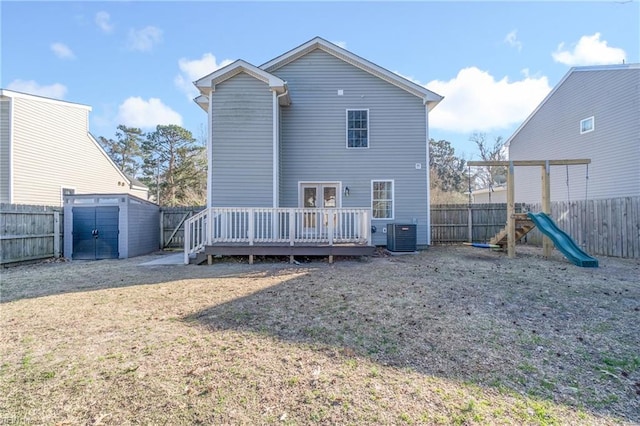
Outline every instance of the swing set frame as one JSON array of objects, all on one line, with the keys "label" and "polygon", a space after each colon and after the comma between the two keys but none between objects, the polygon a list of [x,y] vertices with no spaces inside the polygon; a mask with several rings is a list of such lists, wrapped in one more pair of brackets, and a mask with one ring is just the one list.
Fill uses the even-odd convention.
[{"label": "swing set frame", "polygon": [[[542,213],[551,214],[550,181],[550,167],[553,166],[587,165],[591,163],[591,159],[564,159],[562,160],[518,160],[496,161],[472,161],[466,162],[468,166],[507,166],[507,252],[509,258],[514,258],[516,254],[515,247],[516,247],[515,192],[514,172],[516,166],[536,166],[541,167],[542,193]],[[548,258],[551,254],[553,247],[552,241],[547,237],[543,235],[543,255]]]}]

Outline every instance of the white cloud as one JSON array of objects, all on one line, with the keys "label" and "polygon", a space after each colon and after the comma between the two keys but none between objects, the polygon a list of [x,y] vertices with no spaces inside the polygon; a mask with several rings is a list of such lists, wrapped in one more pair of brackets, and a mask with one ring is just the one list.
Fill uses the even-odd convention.
[{"label": "white cloud", "polygon": [[514,47],[519,51],[521,51],[523,46],[522,47],[522,42],[519,41],[517,37],[517,30],[513,30],[505,36],[504,42],[508,44],[509,46]]},{"label": "white cloud", "polygon": [[490,74],[475,67],[468,67],[459,71],[456,77],[448,81],[431,81],[424,86],[446,98],[430,113],[430,126],[436,129],[460,133],[483,132],[508,128],[523,121],[538,105],[551,90],[546,76],[532,77],[528,74],[528,70],[523,70],[523,79],[518,81],[510,81],[507,77],[497,80]]},{"label": "white cloud", "polygon": [[106,33],[110,33],[113,29],[113,24],[111,24],[110,19],[110,14],[104,11],[101,11],[96,13],[95,18],[95,22],[102,31]]},{"label": "white cloud", "polygon": [[179,59],[178,63],[181,73],[174,78],[175,85],[182,91],[183,91],[190,100],[197,96],[198,92],[192,82],[203,77],[227,65],[231,64],[234,60],[225,59],[218,63],[215,56],[210,53],[204,53],[200,59],[191,60],[184,58]]},{"label": "white cloud", "polygon": [[332,43],[344,49],[347,49],[347,42],[345,41],[333,41]]},{"label": "white cloud", "polygon": [[66,45],[62,43],[57,42],[51,44],[50,47],[51,51],[60,59],[75,59],[75,56],[72,50]]},{"label": "white cloud", "polygon": [[17,79],[8,84],[6,88],[13,91],[36,95],[56,99],[63,99],[67,91],[67,87],[59,83],[55,83],[51,85],[41,85],[32,80],[23,80]]},{"label": "white cloud", "polygon": [[162,30],[153,26],[148,26],[139,30],[131,29],[129,32],[127,45],[130,50],[139,51],[148,51],[152,50],[154,46],[162,41]]},{"label": "white cloud", "polygon": [[128,126],[146,129],[152,128],[158,125],[167,125],[169,124],[182,125],[182,118],[180,114],[176,112],[166,105],[158,98],[152,98],[145,100],[140,97],[129,97],[118,107],[117,122]]},{"label": "white cloud", "polygon": [[582,36],[578,42],[573,47],[573,51],[566,49],[564,42],[559,44],[555,52],[552,53],[553,59],[557,62],[570,66],[599,65],[610,64],[619,64],[626,60],[626,52],[622,49],[608,46],[607,40],[600,40],[601,33],[596,33],[591,36]]}]

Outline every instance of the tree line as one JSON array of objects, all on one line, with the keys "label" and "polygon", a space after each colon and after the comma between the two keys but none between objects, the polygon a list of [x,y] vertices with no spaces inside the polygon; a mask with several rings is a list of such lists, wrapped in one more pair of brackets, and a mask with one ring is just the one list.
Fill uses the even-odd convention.
[{"label": "tree line", "polygon": [[205,143],[195,139],[190,131],[176,125],[157,125],[154,131],[145,133],[139,128],[118,125],[114,138],[98,137],[98,141],[118,167],[127,175],[138,180],[149,187],[151,199],[163,206],[206,205],[206,190],[207,164]]},{"label": "tree line", "polygon": [[[430,153],[429,158],[431,193],[431,202],[435,204],[456,203],[466,202],[469,197],[469,192],[482,188],[493,188],[506,182],[506,168],[502,166],[491,166],[468,168],[466,160],[456,155],[455,150],[449,141],[430,139],[429,144]],[[491,143],[483,133],[474,133],[469,140],[475,143],[482,161],[493,161],[506,160],[505,142],[501,136],[497,137]]]},{"label": "tree line", "polygon": [[[114,138],[98,137],[98,141],[118,167],[130,177],[138,180],[149,187],[151,199],[164,206],[190,206],[206,204],[207,169],[206,148],[203,136],[200,140],[195,139],[190,131],[176,125],[157,125],[154,131],[145,133],[139,128],[118,125]],[[456,155],[455,150],[449,141],[429,139],[429,161],[432,203],[462,203],[468,200],[469,192],[481,188],[491,188],[506,182],[506,167],[482,167],[469,169],[466,160]],[[504,141],[500,136],[490,143],[485,134],[475,133],[469,139],[476,144],[482,161],[506,160]]]}]

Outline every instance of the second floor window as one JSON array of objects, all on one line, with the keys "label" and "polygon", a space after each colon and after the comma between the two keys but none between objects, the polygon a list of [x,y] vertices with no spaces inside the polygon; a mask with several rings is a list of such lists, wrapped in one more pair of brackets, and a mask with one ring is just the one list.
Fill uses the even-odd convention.
[{"label": "second floor window", "polygon": [[582,134],[590,132],[594,130],[594,116],[581,120],[580,125],[580,133]]},{"label": "second floor window", "polygon": [[368,110],[347,110],[347,148],[368,148],[369,130]]}]

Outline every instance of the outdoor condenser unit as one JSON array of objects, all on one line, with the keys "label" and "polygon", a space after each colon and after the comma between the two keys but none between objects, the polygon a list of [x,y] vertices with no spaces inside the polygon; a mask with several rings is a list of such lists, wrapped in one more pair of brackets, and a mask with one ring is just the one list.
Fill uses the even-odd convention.
[{"label": "outdoor condenser unit", "polygon": [[417,241],[416,224],[395,224],[391,223],[387,225],[387,250],[397,252],[412,252],[417,250]]}]

